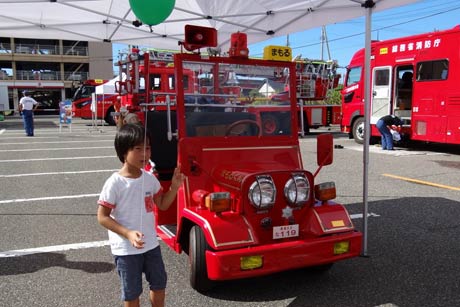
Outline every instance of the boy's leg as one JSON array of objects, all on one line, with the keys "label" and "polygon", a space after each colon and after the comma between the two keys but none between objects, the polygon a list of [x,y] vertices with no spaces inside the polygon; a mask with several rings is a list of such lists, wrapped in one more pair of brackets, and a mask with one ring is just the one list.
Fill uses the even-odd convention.
[{"label": "boy's leg", "polygon": [[124,307],[140,307],[140,305],[139,298],[136,299],[131,301],[124,301]]},{"label": "boy's leg", "polygon": [[165,305],[165,291],[164,289],[162,290],[150,290],[149,294],[152,307],[164,307]]},{"label": "boy's leg", "polygon": [[157,307],[163,307],[165,303],[165,292],[167,277],[165,270],[164,265],[162,258],[160,246],[159,246],[143,254],[144,256],[144,271],[146,278],[149,283],[150,289],[149,295],[152,306]]},{"label": "boy's leg", "polygon": [[120,279],[121,283],[121,290],[122,294],[121,297],[124,302],[125,307],[139,307],[139,297],[142,292],[142,275],[143,259],[142,254],[139,255],[115,256],[115,262]]}]

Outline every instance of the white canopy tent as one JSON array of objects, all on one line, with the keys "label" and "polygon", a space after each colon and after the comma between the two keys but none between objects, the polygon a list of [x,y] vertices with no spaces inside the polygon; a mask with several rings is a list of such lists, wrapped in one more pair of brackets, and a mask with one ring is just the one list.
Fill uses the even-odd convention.
[{"label": "white canopy tent", "polygon": [[234,0],[230,1],[216,0],[176,0],[175,8],[165,22],[151,27],[144,25],[137,27],[132,24],[137,19],[130,8],[129,0],[0,0],[0,37],[7,37],[80,40],[120,43],[155,47],[165,49],[178,49],[178,42],[183,40],[184,28],[185,24],[213,27],[218,30],[218,41],[223,50],[227,49],[231,34],[238,31],[247,33],[249,44],[300,31],[365,15],[365,11],[362,7],[364,2],[375,3],[373,11],[379,11],[413,2],[416,0],[288,0],[281,1],[269,0]]},{"label": "white canopy tent", "polygon": [[[102,84],[95,87],[95,91],[96,95],[113,95],[117,94],[116,87],[116,82],[121,80],[119,76],[118,76]],[[126,79],[126,74],[122,72],[122,80],[120,81],[125,81]]]},{"label": "white canopy tent", "polygon": [[[350,19],[365,15],[366,19],[365,57],[366,67],[370,67],[371,13],[412,3],[419,0],[286,0],[282,1],[268,0],[235,0],[231,1],[217,0],[176,0],[173,12],[163,23],[151,27],[144,25],[137,27],[132,24],[136,19],[130,8],[129,0],[0,0],[0,36],[9,37],[39,38],[114,42],[168,49],[178,49],[178,41],[184,41],[184,28],[186,24],[213,27],[218,30],[218,45],[225,52],[228,48],[230,35],[238,31],[247,33],[249,45],[271,38]],[[362,254],[367,255],[368,174],[370,115],[370,69],[365,69],[365,137],[363,155],[363,232],[364,236]]]}]

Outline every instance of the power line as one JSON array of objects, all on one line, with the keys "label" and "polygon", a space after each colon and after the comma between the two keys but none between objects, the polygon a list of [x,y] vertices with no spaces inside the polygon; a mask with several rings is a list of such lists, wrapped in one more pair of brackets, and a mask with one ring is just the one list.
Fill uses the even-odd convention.
[{"label": "power line", "polygon": [[[458,6],[454,8],[449,8],[439,12],[434,13],[420,17],[414,18],[406,21],[393,24],[392,25],[384,26],[372,30],[372,32],[375,32],[402,25],[417,21],[428,18],[447,13],[450,13],[451,11],[460,10],[460,6]],[[332,39],[329,39],[329,43],[330,42],[338,41],[354,37],[360,36],[365,34],[365,32],[359,32],[361,33],[357,33],[344,36]],[[305,45],[295,47],[291,47],[293,51],[294,50],[297,49],[310,47],[317,46],[322,43],[318,42],[320,43],[313,43]]]}]

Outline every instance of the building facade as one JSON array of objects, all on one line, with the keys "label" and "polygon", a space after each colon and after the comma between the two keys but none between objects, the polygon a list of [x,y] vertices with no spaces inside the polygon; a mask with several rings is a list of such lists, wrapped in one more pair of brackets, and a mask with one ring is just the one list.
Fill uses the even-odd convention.
[{"label": "building facade", "polygon": [[113,78],[112,44],[95,42],[21,38],[0,38],[0,110],[18,110],[18,102],[24,90],[30,91],[32,96],[39,102],[39,114],[57,113],[59,102],[71,98],[74,91],[83,81],[90,79],[109,79]]}]

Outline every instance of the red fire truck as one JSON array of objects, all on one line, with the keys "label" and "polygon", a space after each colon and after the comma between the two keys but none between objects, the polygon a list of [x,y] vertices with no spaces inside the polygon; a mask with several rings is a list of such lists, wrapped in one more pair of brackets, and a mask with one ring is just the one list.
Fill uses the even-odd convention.
[{"label": "red fire truck", "polygon": [[[126,58],[121,60],[116,64],[119,68],[120,81],[115,83],[118,94],[119,102],[113,106],[116,112],[137,112],[141,111],[141,104],[152,101],[164,103],[167,96],[175,100],[174,94],[177,88],[173,61],[174,53],[167,51],[160,51],[156,50],[148,52],[140,53],[138,49],[134,48]],[[192,93],[198,89],[197,80],[199,78],[190,71],[183,72],[183,91],[188,94]],[[142,112],[138,114],[142,117]]]},{"label": "red fire truck", "polygon": [[[372,89],[371,106],[371,136],[380,136],[375,126],[378,119],[386,114],[393,114],[403,119],[403,138],[419,141],[456,144],[460,144],[460,105],[459,100],[460,90],[458,86],[460,79],[460,71],[456,68],[460,67],[459,49],[460,33],[460,25],[450,29],[372,43],[371,70],[371,85]],[[342,131],[347,133],[359,143],[364,141],[364,50],[359,50],[352,58],[347,70],[342,93]]]},{"label": "red fire truck", "polygon": [[[156,50],[140,54],[138,49],[133,49],[131,54],[117,63],[120,69],[120,76],[129,76],[126,80],[117,83],[117,89],[121,98],[120,108],[132,112],[139,111],[139,104],[143,103],[147,94],[159,101],[164,101],[167,93],[173,93],[175,89],[173,59],[174,53],[167,51]],[[333,61],[326,61],[303,59],[296,59],[296,95],[299,115],[298,130],[301,135],[308,133],[310,128],[315,128],[332,124],[340,124],[340,105],[328,105],[317,103],[326,98],[327,91],[337,87],[340,76],[336,73],[337,63]],[[254,96],[266,94],[263,90],[258,91],[261,87],[276,84],[286,90],[276,94],[264,95],[279,103],[288,100],[289,78],[281,69],[277,74],[270,79],[237,74],[232,71],[219,72],[214,79],[215,72],[184,72],[184,89],[187,94],[198,92],[202,94],[214,95],[214,82],[219,82],[219,88],[220,94],[232,95],[240,104],[247,104],[261,99]],[[273,117],[265,116],[263,125],[264,133],[277,133],[281,128],[281,123]],[[215,96],[214,100],[224,100]],[[119,111],[116,105],[114,110]],[[147,92],[145,88],[151,88]],[[279,48],[279,46],[269,46]],[[145,67],[150,67],[146,71]]]},{"label": "red fire truck", "polygon": [[[338,65],[336,61],[315,60],[298,58],[294,60],[296,67],[296,96],[298,103],[299,123],[298,121],[299,134],[303,136],[308,133],[310,128],[317,128],[321,126],[328,126],[332,124],[340,124],[341,105],[319,103],[327,98],[328,91],[337,88],[340,76],[336,71]],[[289,90],[289,85],[285,84],[286,91],[273,95],[271,99],[280,101],[286,98]]]},{"label": "red fire truck", "polygon": [[[314,266],[324,270],[330,268],[334,262],[358,256],[361,249],[362,234],[356,230],[345,207],[334,201],[336,191],[334,182],[317,183],[314,178],[322,167],[333,162],[333,139],[331,133],[318,136],[317,160],[319,166],[316,171],[304,170],[297,132],[297,100],[293,94],[279,104],[269,99],[250,104],[241,104],[235,95],[222,91],[218,78],[209,84],[205,94],[198,91],[188,92],[187,76],[198,76],[211,71],[214,76],[225,75],[229,72],[248,77],[270,79],[278,72],[287,70],[290,76],[289,83],[292,89],[296,85],[295,63],[269,60],[247,59],[247,47],[233,42],[228,57],[203,55],[195,50],[201,47],[216,46],[216,29],[197,27],[186,29],[184,46],[195,52],[174,54],[174,91],[166,94],[164,101],[155,101],[154,97],[144,96],[145,102],[140,105],[144,113],[143,120],[149,133],[152,150],[151,160],[155,163],[155,171],[164,189],[168,189],[174,168],[179,164],[187,179],[179,190],[174,204],[166,211],[155,210],[157,231],[163,242],[178,253],[186,252],[190,260],[190,284],[197,291],[206,291],[217,281],[254,277],[292,269]],[[264,134],[263,123],[265,116],[275,117],[283,125],[276,134]],[[150,88],[149,81],[145,79],[145,88]]]},{"label": "red fire truck", "polygon": [[[92,105],[92,95],[96,90],[96,86],[105,84],[110,80],[96,79],[91,79],[85,81],[78,87],[73,96],[72,101],[72,108],[73,116],[85,119],[93,119],[91,118],[104,119],[109,125],[114,125],[115,123],[112,113],[114,112],[114,104],[116,100],[116,94],[112,93],[101,95],[96,95],[97,106]],[[94,108],[94,114],[92,109],[92,108]]]}]

